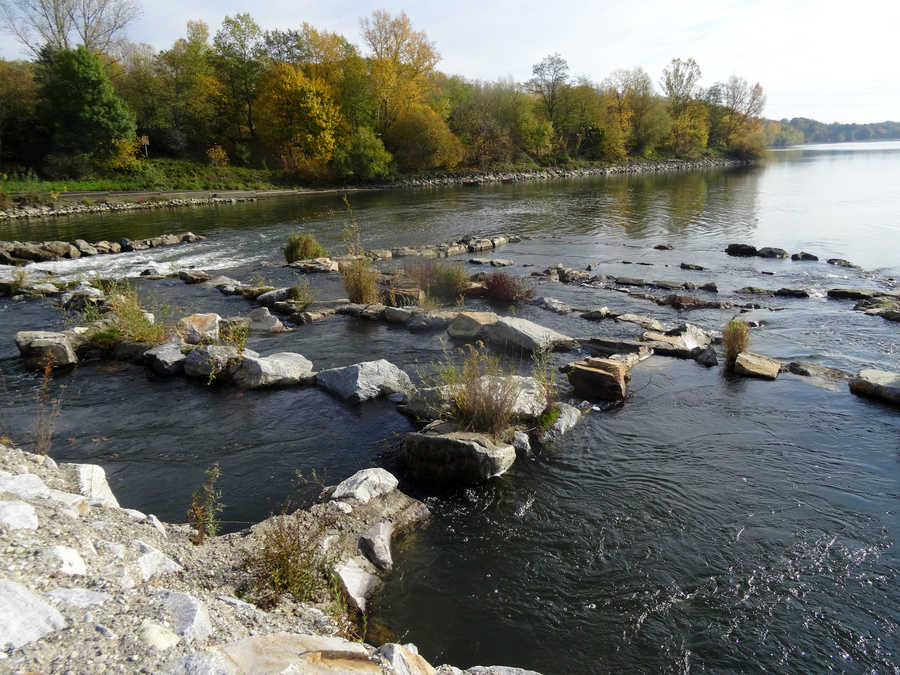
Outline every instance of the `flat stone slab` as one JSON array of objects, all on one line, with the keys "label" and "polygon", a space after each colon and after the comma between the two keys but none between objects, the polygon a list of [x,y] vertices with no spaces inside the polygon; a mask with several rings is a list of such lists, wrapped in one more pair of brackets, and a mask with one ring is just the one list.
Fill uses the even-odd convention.
[{"label": "flat stone slab", "polygon": [[366,612],[367,600],[381,584],[380,578],[368,570],[368,562],[363,557],[355,557],[345,562],[334,569],[335,573],[340,580],[345,591],[355,608],[362,612]]},{"label": "flat stone slab", "polygon": [[44,331],[19,331],[15,338],[16,345],[23,359],[26,368],[34,370],[42,370],[47,363],[53,368],[65,367],[77,363],[77,357],[68,336],[63,333]]},{"label": "flat stone slab", "polygon": [[516,348],[529,352],[544,349],[562,349],[571,347],[575,344],[575,340],[568,336],[525,319],[514,317],[500,317],[497,322],[488,326],[485,331],[485,335],[489,341],[502,346]]},{"label": "flat stone slab", "polygon": [[26,502],[15,500],[10,501],[0,501],[0,529],[5,530],[32,530],[37,529],[39,522],[34,508]]},{"label": "flat stone slab", "polygon": [[160,375],[169,376],[175,375],[183,372],[185,356],[182,350],[182,345],[179,343],[167,342],[144,352],[144,359],[153,371]]},{"label": "flat stone slab", "polygon": [[734,366],[735,373],[747,376],[773,380],[776,379],[780,371],[781,365],[780,361],[761,355],[750,352],[741,352],[737,357]]},{"label": "flat stone slab", "polygon": [[375,398],[385,393],[412,389],[412,382],[405,372],[387,360],[382,359],[375,361],[363,362],[349,366],[324,370],[319,372],[316,377],[317,384],[328,391],[344,399],[359,402]]},{"label": "flat stone slab", "polygon": [[896,406],[900,406],[900,373],[873,369],[864,369],[859,372],[857,376],[851,379],[849,385],[851,392],[857,395],[881,400]]},{"label": "flat stone slab", "polygon": [[493,312],[462,312],[458,313],[448,327],[448,332],[451,337],[463,339],[480,337],[488,326],[495,324],[499,319],[498,315]]},{"label": "flat stone slab", "polygon": [[281,352],[265,357],[245,356],[242,360],[233,377],[234,382],[238,385],[250,389],[278,387],[295,385],[311,380],[313,375],[313,363],[301,355],[289,352]]},{"label": "flat stone slab", "polygon": [[611,401],[620,401],[627,397],[627,381],[630,376],[630,368],[625,362],[610,359],[589,358],[582,361],[571,363],[567,375],[569,380],[578,395],[589,399]]}]

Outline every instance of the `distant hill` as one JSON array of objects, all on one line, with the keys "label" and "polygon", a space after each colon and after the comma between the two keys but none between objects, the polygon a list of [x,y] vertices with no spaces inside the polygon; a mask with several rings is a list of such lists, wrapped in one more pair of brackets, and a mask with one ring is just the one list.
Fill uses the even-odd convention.
[{"label": "distant hill", "polygon": [[[847,123],[835,123],[827,124],[807,118],[793,118],[789,120],[785,119],[780,121],[781,128],[788,127],[802,133],[802,139],[798,142],[812,143],[829,143],[880,140],[891,140],[900,139],[900,122],[892,121],[865,124]],[[797,142],[796,138],[792,138],[793,143]]]}]

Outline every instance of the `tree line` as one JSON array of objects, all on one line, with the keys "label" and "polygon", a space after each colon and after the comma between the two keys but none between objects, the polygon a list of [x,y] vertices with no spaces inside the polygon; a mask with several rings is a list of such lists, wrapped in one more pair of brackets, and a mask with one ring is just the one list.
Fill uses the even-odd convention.
[{"label": "tree line", "polygon": [[232,165],[279,169],[306,179],[368,181],[400,173],[471,167],[537,166],[661,157],[694,158],[710,154],[748,158],[759,157],[767,143],[767,126],[761,117],[765,101],[762,87],[737,76],[702,88],[700,66],[692,59],[673,59],[656,84],[642,68],[616,71],[600,82],[573,76],[564,57],[554,53],[533,66],[530,81],[476,81],[440,72],[438,47],[402,13],[396,16],[380,10],[361,20],[364,50],[338,34],[305,24],[294,30],[263,30],[248,13],[227,16],[214,34],[204,22],[189,21],[184,35],[163,51],[122,40],[123,28],[140,13],[129,0],[0,0],[7,26],[32,53],[32,61],[0,61],[0,170],[32,168],[51,178],[78,177],[93,172],[140,171],[145,150],[139,137],[149,138],[152,156],[195,160],[215,166]]}]

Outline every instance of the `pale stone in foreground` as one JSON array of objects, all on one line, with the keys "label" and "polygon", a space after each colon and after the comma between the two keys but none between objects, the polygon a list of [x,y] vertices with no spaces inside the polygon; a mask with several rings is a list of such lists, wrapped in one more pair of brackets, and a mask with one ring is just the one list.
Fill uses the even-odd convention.
[{"label": "pale stone in foreground", "polygon": [[38,527],[38,519],[34,508],[29,504],[22,501],[15,500],[13,501],[0,501],[0,528],[7,530],[15,530],[24,529],[33,530]]},{"label": "pale stone in foreground", "polygon": [[736,358],[734,366],[734,371],[738,374],[772,380],[776,379],[780,371],[781,365],[780,361],[761,355],[750,352],[741,352]]},{"label": "pale stone in foreground", "polygon": [[9,647],[17,648],[41,638],[47,634],[66,627],[66,621],[58,611],[22,585],[7,579],[0,579],[0,650]]},{"label": "pale stone in foreground", "polygon": [[864,369],[849,382],[849,389],[856,395],[880,399],[895,405],[900,405],[900,373],[873,369]]},{"label": "pale stone in foreground", "polygon": [[398,487],[398,479],[382,468],[370,468],[357,472],[343,481],[336,487],[332,497],[336,500],[348,498],[354,498],[361,503],[366,504],[372,499],[391,492]]}]

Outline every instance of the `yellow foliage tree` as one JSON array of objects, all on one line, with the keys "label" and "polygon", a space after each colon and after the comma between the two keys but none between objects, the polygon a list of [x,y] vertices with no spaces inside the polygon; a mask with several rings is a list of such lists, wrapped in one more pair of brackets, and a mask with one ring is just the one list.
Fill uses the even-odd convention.
[{"label": "yellow foliage tree", "polygon": [[694,158],[698,157],[706,147],[709,133],[709,117],[707,108],[701,103],[692,101],[685,104],[680,114],[675,117],[671,128],[669,142],[675,154],[681,157]]},{"label": "yellow foliage tree", "polygon": [[311,169],[331,159],[335,147],[337,128],[340,122],[339,109],[331,99],[327,85],[320,80],[313,80],[306,77],[299,68],[289,64],[280,63],[272,66],[261,78],[257,109],[259,114],[258,133],[265,146],[277,155],[287,170]]},{"label": "yellow foliage tree", "polygon": [[370,61],[372,84],[378,103],[376,114],[378,130],[384,132],[412,106],[423,101],[431,88],[430,76],[440,58],[435,46],[422,31],[414,31],[411,23],[405,12],[394,18],[385,10],[375,10],[371,17],[361,20],[364,38],[372,53]]},{"label": "yellow foliage tree", "polygon": [[457,165],[463,157],[464,153],[461,143],[448,127],[442,118],[433,109],[423,104],[417,104],[412,106],[397,119],[384,136],[385,144],[393,154],[398,167],[402,170],[427,170],[440,167],[451,168]]}]

